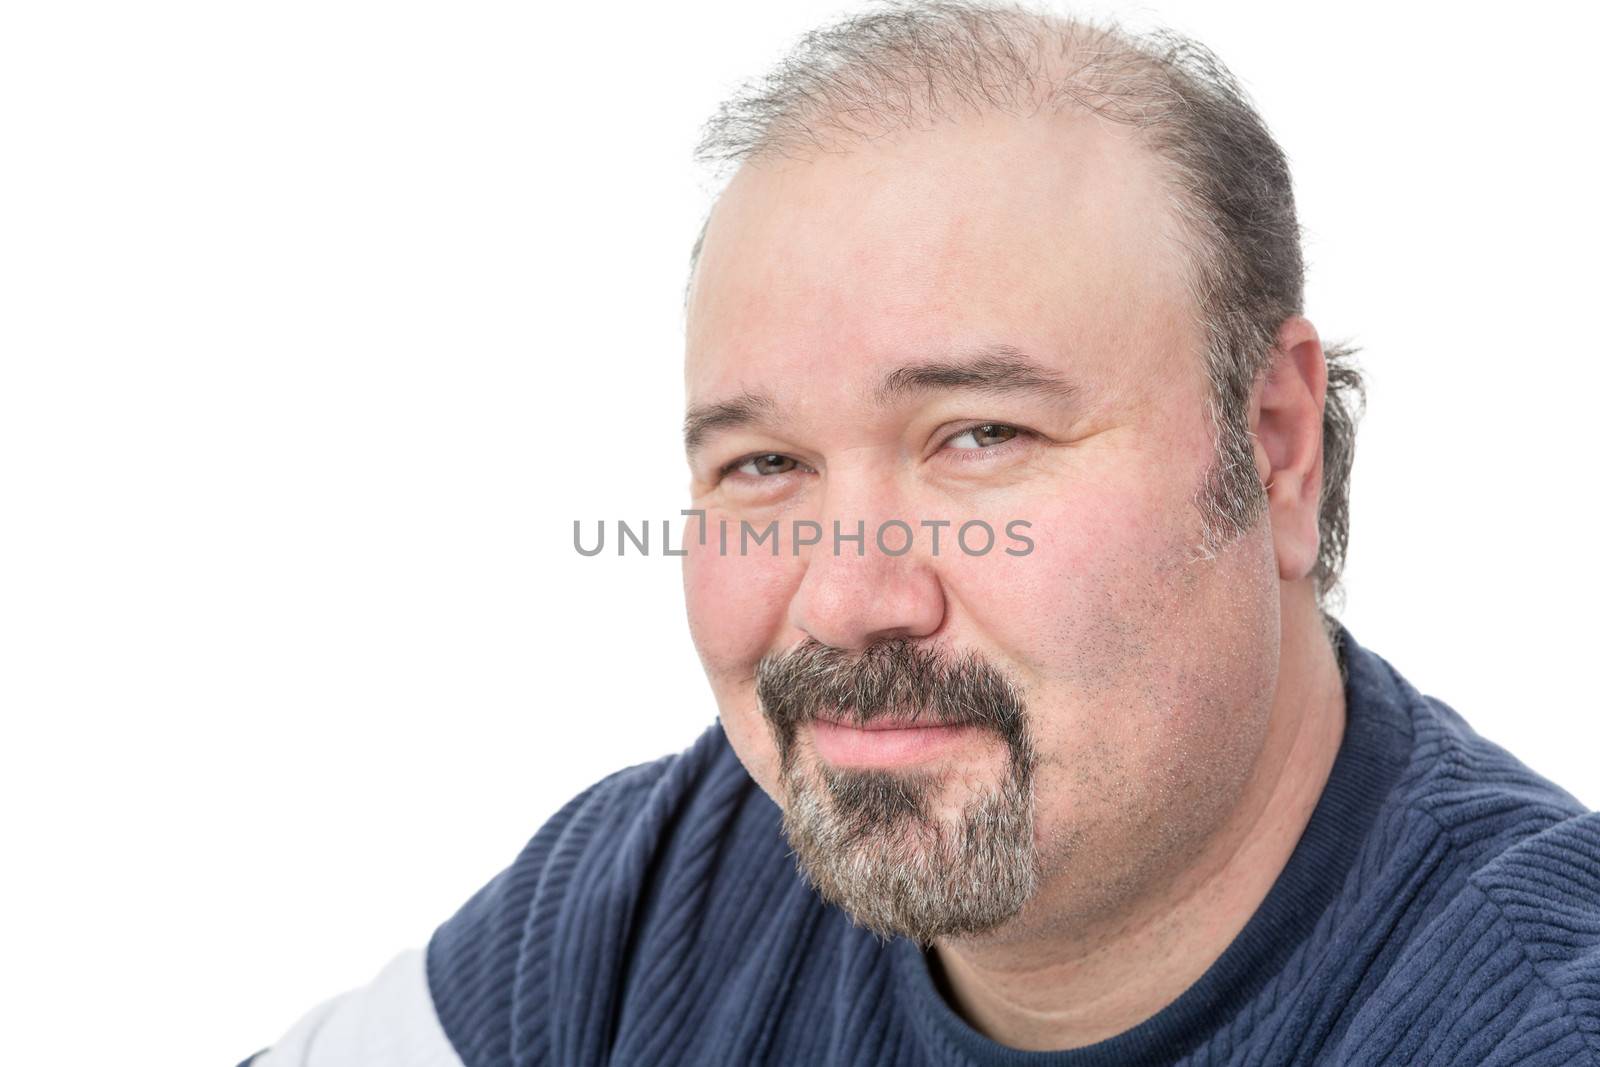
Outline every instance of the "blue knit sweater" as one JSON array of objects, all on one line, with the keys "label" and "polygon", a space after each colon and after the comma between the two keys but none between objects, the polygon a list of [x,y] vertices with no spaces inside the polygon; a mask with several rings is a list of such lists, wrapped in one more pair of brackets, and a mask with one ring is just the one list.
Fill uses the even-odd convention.
[{"label": "blue knit sweater", "polygon": [[778,809],[747,775],[717,725],[681,754],[616,773],[580,794],[542,828],[513,863],[436,931],[427,949],[427,980],[443,1031],[466,1067],[554,1065],[858,1065],[1389,1064],[1600,1065],[1600,817],[1474,732],[1452,708],[1417,691],[1386,662],[1340,630],[1338,651],[1347,682],[1348,725],[1327,786],[1290,860],[1255,916],[1201,978],[1153,1018],[1093,1046],[1059,1052],[1020,1052],[975,1031],[940,998],[921,950],[903,938],[883,943],[818,898],[801,880],[781,834]]}]

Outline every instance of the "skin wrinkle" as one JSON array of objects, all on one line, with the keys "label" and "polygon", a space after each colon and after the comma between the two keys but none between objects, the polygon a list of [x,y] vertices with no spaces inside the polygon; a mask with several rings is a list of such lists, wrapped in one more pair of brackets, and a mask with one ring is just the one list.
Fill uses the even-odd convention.
[{"label": "skin wrinkle", "polygon": [[[686,379],[691,404],[758,389],[790,416],[780,428],[735,432],[708,445],[709,461],[767,450],[815,459],[814,471],[758,486],[694,475],[693,497],[712,523],[774,513],[819,520],[894,517],[1030,517],[1037,550],[1023,558],[905,555],[722,556],[689,543],[683,571],[691,628],[735,753],[779,806],[802,872],[860,923],[924,940],[952,1004],[978,1029],[1015,1048],[1069,1048],[1093,1042],[1150,1017],[1202,973],[1261,901],[1309,815],[1342,730],[1342,692],[1308,579],[1307,512],[1316,502],[1316,388],[1288,386],[1321,356],[1308,325],[1293,326],[1284,350],[1309,354],[1254,400],[1252,440],[1275,486],[1251,526],[1218,539],[1197,502],[1216,469],[1200,334],[1182,267],[1167,241],[1169,196],[1138,143],[1119,127],[1064,116],[962,121],[790,165],[740,170],[721,198],[707,227],[689,312]],[[862,403],[883,372],[925,352],[999,342],[1047,359],[1083,387],[1081,419],[1070,424],[1014,398],[927,398],[887,411]],[[980,711],[1016,729],[985,729],[914,771],[847,773],[824,762],[810,741],[808,717],[827,707],[871,716],[891,707],[968,720]],[[935,433],[974,420],[1033,425],[1047,440],[973,463],[951,461]]]}]

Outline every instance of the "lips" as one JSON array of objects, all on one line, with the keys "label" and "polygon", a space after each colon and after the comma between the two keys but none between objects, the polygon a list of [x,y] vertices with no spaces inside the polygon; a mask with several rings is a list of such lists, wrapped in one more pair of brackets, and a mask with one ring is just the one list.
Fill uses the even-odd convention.
[{"label": "lips", "polygon": [[836,766],[864,768],[890,768],[926,763],[959,754],[976,740],[981,740],[979,727],[969,725],[947,725],[900,717],[878,717],[863,725],[820,717],[811,723],[812,740],[818,755],[825,761]]}]

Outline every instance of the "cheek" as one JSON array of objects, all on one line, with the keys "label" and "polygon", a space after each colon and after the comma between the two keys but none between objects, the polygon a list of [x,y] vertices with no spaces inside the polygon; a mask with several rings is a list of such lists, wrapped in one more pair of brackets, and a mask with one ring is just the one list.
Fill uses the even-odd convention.
[{"label": "cheek", "polygon": [[1189,474],[1174,474],[1164,486],[1148,470],[1082,484],[1029,515],[1035,547],[1030,556],[966,561],[946,574],[981,642],[1008,654],[1028,683],[1027,701],[1039,751],[1040,830],[1050,839],[1075,842],[1087,862],[1116,855],[1129,834],[1170,839],[1151,845],[1151,862],[1189,846],[1216,820],[1215,805],[1236,791],[1261,741],[1275,683],[1279,594],[1268,529],[1259,525],[1212,559],[1201,558],[1200,516],[1189,500]]},{"label": "cheek", "polygon": [[946,582],[983,639],[1004,650],[1041,693],[1078,702],[1139,677],[1161,630],[1178,627],[1189,610],[1182,602],[1193,577],[1183,561],[1190,555],[1187,526],[1198,519],[1179,491],[1152,484],[1148,472],[1129,471],[1120,475],[1108,472],[1076,482],[1060,493],[1036,499],[1017,512],[1031,522],[1032,551],[1024,556],[953,557],[946,565]]},{"label": "cheek", "polygon": [[1047,671],[1085,696],[1130,685],[1161,670],[1174,646],[1190,643],[1207,626],[1207,584],[1220,561],[1204,560],[1201,514],[1194,499],[1214,459],[1209,425],[1202,405],[1180,395],[1178,400],[1151,400],[1151,410],[1166,413],[1139,424],[1136,431],[1090,441],[1061,492],[1044,501],[1036,525],[1037,551],[1016,570],[1034,605],[1031,639],[1024,637],[1024,646]]},{"label": "cheek", "polygon": [[714,515],[705,546],[698,545],[692,532],[687,540],[683,571],[687,616],[694,642],[712,682],[725,677],[748,678],[761,655],[773,650],[785,627],[789,603],[803,573],[803,561],[785,555],[771,556],[766,548],[753,548],[748,555],[741,555],[736,539],[730,539],[726,554],[719,550]]},{"label": "cheek", "polygon": [[717,701],[719,713],[731,745],[757,782],[771,795],[776,778],[776,751],[770,734],[757,706],[754,684],[755,665],[763,655],[792,645],[794,637],[787,633],[787,609],[803,572],[802,561],[783,555],[773,557],[764,550],[742,557],[732,542],[726,555],[719,552],[713,515],[706,546],[696,543],[697,530],[689,530],[683,566],[686,609],[691,635]]}]

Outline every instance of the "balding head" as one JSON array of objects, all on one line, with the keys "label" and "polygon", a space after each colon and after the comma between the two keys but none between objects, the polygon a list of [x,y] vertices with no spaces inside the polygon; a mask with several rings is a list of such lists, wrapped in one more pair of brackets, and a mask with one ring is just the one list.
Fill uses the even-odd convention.
[{"label": "balding head", "polygon": [[[1281,323],[1303,310],[1303,266],[1291,182],[1285,157],[1232,75],[1215,55],[1198,43],[1166,30],[1138,35],[1107,25],[1017,6],[930,0],[889,4],[808,33],[768,75],[745,84],[708,123],[696,152],[698,160],[723,172],[840,154],[884,137],[991,114],[1038,117],[1077,112],[1126,128],[1150,154],[1171,198],[1195,321],[1206,337],[1203,359],[1218,455],[1213,477],[1195,503],[1205,514],[1208,543],[1219,548],[1260,515],[1245,410],[1252,386],[1268,367]],[[1329,630],[1348,538],[1348,483],[1362,383],[1347,347],[1325,348],[1329,381],[1323,429],[1324,464],[1317,561],[1311,577]],[[691,253],[691,292],[705,233],[704,228]],[[1035,206],[1041,217],[1061,206],[1042,202]]]}]

